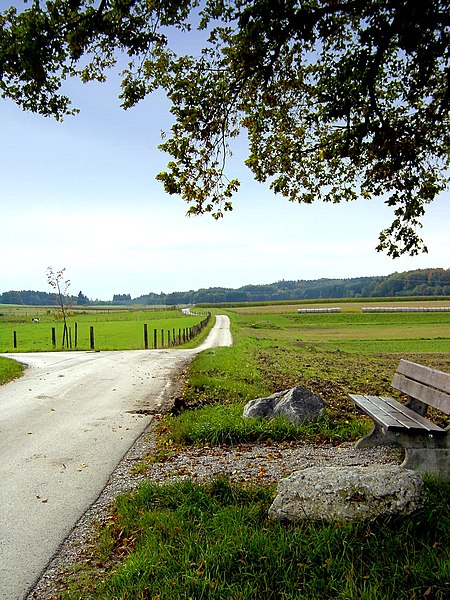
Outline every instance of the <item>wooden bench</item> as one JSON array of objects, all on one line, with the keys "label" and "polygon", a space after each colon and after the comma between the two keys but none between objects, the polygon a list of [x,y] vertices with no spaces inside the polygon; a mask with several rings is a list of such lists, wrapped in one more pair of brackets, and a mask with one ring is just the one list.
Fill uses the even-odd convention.
[{"label": "wooden bench", "polygon": [[410,396],[405,405],[387,397],[369,396],[350,394],[357,407],[372,418],[375,423],[371,433],[357,442],[356,447],[360,448],[383,444],[392,444],[397,443],[403,446],[406,454],[402,467],[414,469],[423,473],[427,472],[440,475],[444,479],[450,481],[450,426],[444,429],[433,423],[425,417],[429,406],[450,415],[450,375],[406,360],[401,359],[392,381],[392,387]]}]

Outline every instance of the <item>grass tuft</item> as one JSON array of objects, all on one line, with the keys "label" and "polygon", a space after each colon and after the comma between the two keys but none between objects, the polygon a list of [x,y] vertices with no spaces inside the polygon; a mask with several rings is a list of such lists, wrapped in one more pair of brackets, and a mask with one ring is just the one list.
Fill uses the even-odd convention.
[{"label": "grass tuft", "polygon": [[272,441],[278,442],[296,440],[315,443],[331,442],[335,443],[358,439],[367,433],[370,428],[368,421],[354,418],[342,420],[331,415],[325,415],[312,422],[293,426],[285,417],[278,416],[272,419],[255,418],[247,419],[242,417],[243,409],[243,404],[222,405],[208,406],[192,411],[186,411],[177,416],[166,416],[157,425],[160,447],[166,447],[171,444],[202,445],[235,445],[241,443]]}]

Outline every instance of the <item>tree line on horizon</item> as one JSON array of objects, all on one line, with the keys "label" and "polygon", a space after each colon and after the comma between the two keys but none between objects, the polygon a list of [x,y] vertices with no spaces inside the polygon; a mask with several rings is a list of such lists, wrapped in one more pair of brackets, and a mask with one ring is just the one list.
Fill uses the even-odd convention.
[{"label": "tree line on horizon", "polygon": [[[409,271],[400,273],[396,272],[387,276],[377,276],[339,279],[323,278],[315,280],[282,280],[270,284],[246,285],[236,289],[220,287],[169,293],[149,293],[134,298],[128,293],[114,294],[113,300],[91,300],[80,291],[78,295],[67,297],[68,302],[73,306],[102,305],[117,305],[130,306],[135,304],[149,306],[208,303],[213,304],[227,302],[255,302],[351,298],[399,297],[412,296],[450,296],[450,269],[434,268]],[[0,304],[11,304],[41,306],[57,306],[56,294],[29,290],[4,292],[0,294]]]}]

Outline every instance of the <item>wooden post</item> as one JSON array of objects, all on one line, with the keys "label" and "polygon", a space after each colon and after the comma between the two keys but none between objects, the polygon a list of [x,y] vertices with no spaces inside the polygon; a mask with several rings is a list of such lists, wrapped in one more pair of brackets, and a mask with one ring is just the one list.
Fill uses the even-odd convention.
[{"label": "wooden post", "polygon": [[148,328],[146,322],[144,325],[144,348],[147,349],[148,349]]},{"label": "wooden post", "polygon": [[79,323],[75,322],[74,327],[74,344],[75,348],[77,348],[78,336],[78,324]]},{"label": "wooden post", "polygon": [[52,345],[54,349],[56,346],[56,328],[54,327],[52,327]]},{"label": "wooden post", "polygon": [[161,343],[163,349],[164,347],[164,331],[162,328],[161,333]]},{"label": "wooden post", "polygon": [[157,347],[157,329],[154,329],[154,343],[153,345],[156,350]]},{"label": "wooden post", "polygon": [[17,349],[17,333],[15,330],[13,333],[13,339],[14,349]]},{"label": "wooden post", "polygon": [[63,331],[62,346],[64,349],[64,344],[66,344],[66,348],[70,347],[69,346],[69,341],[68,328],[66,323],[64,323]]},{"label": "wooden post", "polygon": [[95,347],[94,332],[94,327],[92,326],[90,326],[90,347],[92,351]]},{"label": "wooden post", "polygon": [[72,328],[70,327],[69,326],[68,331],[69,336],[68,334],[69,346],[71,350],[72,348]]},{"label": "wooden post", "polygon": [[168,330],[167,335],[167,343],[170,348],[171,342],[171,334],[170,330]]}]

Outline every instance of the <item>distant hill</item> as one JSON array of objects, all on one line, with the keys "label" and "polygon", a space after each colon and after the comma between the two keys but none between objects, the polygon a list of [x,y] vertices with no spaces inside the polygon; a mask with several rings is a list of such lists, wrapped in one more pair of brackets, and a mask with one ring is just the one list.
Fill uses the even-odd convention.
[{"label": "distant hill", "polygon": [[[134,298],[129,294],[115,294],[112,301],[95,300],[95,304],[122,304],[126,306],[135,304],[148,305],[173,305],[195,303],[212,304],[228,302],[252,302],[285,301],[344,298],[423,296],[450,296],[450,269],[435,268],[396,273],[386,276],[380,276],[340,279],[329,279],[286,281],[284,280],[269,284],[257,285],[246,285],[236,289],[218,287],[165,294],[150,293]],[[0,303],[5,304],[40,305],[56,305],[56,299],[53,293],[29,291],[12,291],[0,293]],[[81,293],[71,298],[73,305],[89,303],[88,299]]]},{"label": "distant hill", "polygon": [[141,296],[133,300],[134,303],[145,304],[166,304],[203,303],[210,304],[228,302],[252,302],[306,300],[340,298],[385,297],[410,296],[450,296],[450,269],[435,268],[397,273],[386,276],[339,279],[328,279],[287,281],[283,280],[271,284],[259,285],[246,285],[237,289],[221,288],[211,288],[185,292],[177,292],[169,294],[150,294]]}]

